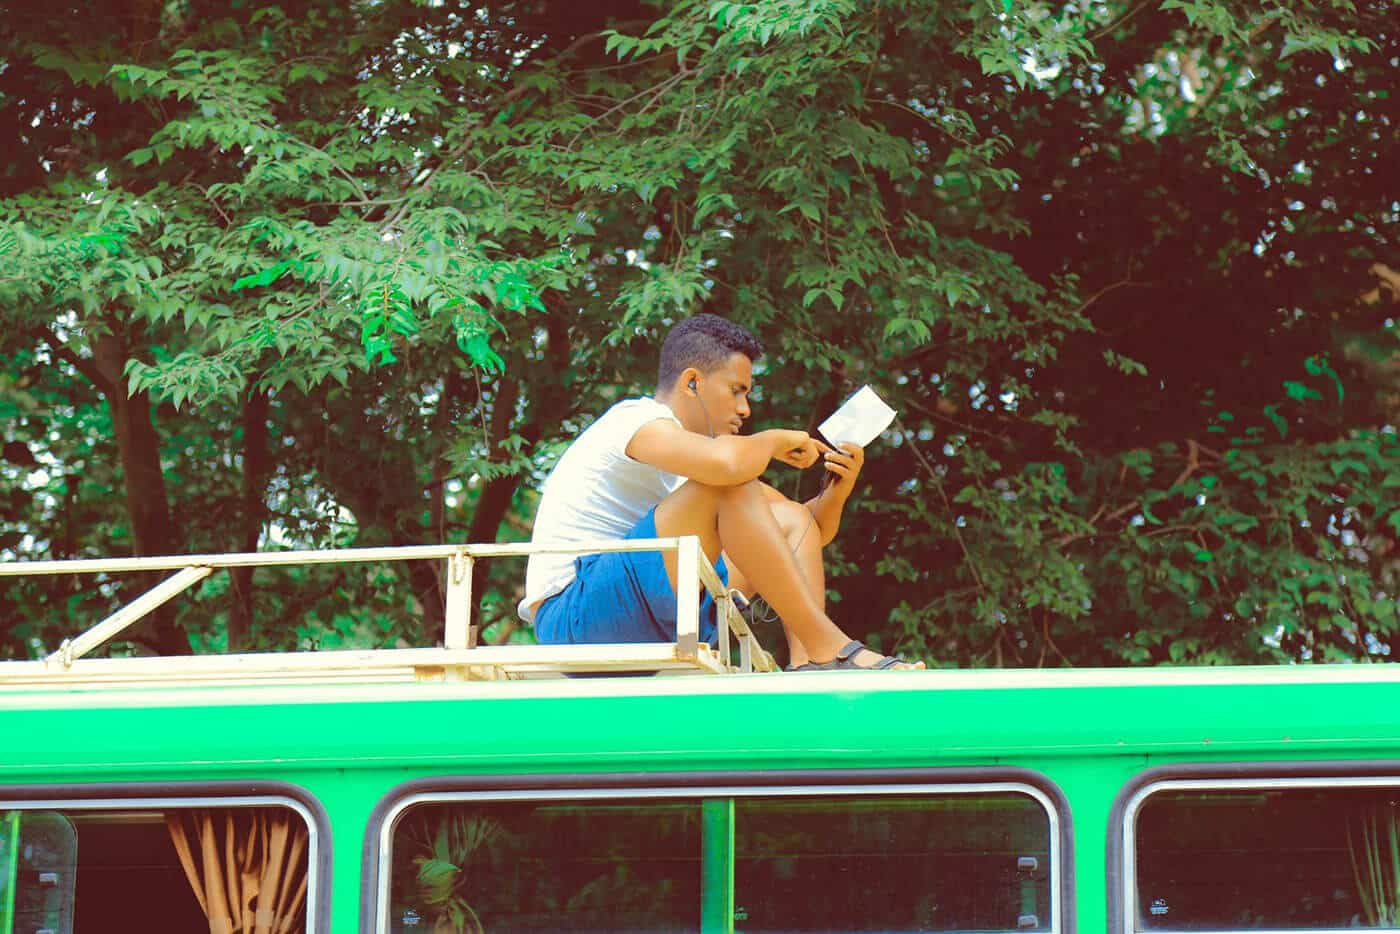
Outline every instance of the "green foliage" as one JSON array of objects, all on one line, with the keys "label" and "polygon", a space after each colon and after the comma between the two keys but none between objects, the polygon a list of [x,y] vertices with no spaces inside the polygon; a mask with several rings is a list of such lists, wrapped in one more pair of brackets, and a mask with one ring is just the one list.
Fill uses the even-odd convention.
[{"label": "green foliage", "polygon": [[1373,926],[1393,926],[1400,921],[1400,820],[1392,803],[1357,806],[1356,813],[1348,815],[1346,831],[1348,847],[1355,882],[1367,923]]},{"label": "green foliage", "polygon": [[[6,558],[524,537],[540,482],[566,440],[614,399],[650,388],[657,341],[675,320],[706,308],[756,328],[771,349],[760,371],[759,425],[809,425],[860,383],[874,383],[902,412],[898,428],[875,445],[831,559],[843,626],[943,664],[1096,664],[1386,658],[1399,649],[1395,287],[1359,302],[1394,256],[1393,29],[1384,2],[899,2],[682,0],[657,7],[492,3],[475,12],[406,2],[353,6],[315,1],[288,7],[171,6],[116,31],[54,14],[27,20],[0,41],[2,114],[19,145],[0,178],[0,404],[4,410],[0,548]],[[238,604],[256,611],[242,640],[265,646],[423,643],[440,633],[441,588],[430,568],[310,573],[211,586],[178,620],[193,646],[223,647]],[[8,654],[38,653],[120,596],[32,582],[2,596]],[[509,638],[522,568],[502,562],[479,583],[489,631]],[[154,432],[144,451],[122,440],[137,422]],[[125,485],[155,469],[167,489]]]},{"label": "green foliage", "polygon": [[463,888],[472,859],[477,850],[489,847],[501,833],[501,826],[488,818],[470,818],[459,815],[439,827],[433,839],[431,856],[415,858],[419,885],[424,894],[425,903],[435,909],[454,931],[484,930],[479,918],[463,894]]}]

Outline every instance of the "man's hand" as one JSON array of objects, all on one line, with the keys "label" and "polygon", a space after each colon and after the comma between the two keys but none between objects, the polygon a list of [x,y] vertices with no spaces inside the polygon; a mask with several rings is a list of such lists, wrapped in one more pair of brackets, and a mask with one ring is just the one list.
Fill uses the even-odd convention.
[{"label": "man's hand", "polygon": [[825,456],[824,465],[831,477],[830,488],[836,495],[847,496],[851,492],[863,466],[864,460],[864,452],[863,447],[847,442],[840,445],[841,450],[833,450],[829,448]]},{"label": "man's hand", "polygon": [[772,430],[774,437],[774,449],[773,458],[796,468],[805,469],[816,463],[821,454],[833,451],[829,446],[804,431],[778,429]]},{"label": "man's hand", "polygon": [[805,504],[812,514],[821,534],[821,542],[823,546],[831,542],[839,530],[843,511],[864,463],[864,449],[852,443],[841,443],[840,450],[826,449],[824,464],[829,482],[811,499]]}]

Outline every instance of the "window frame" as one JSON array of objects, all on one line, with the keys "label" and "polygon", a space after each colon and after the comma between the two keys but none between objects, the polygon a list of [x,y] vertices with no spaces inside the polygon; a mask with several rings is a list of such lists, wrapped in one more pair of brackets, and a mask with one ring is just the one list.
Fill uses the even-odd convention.
[{"label": "window frame", "polygon": [[321,803],[305,788],[281,781],[198,781],[194,782],[136,782],[35,785],[0,785],[0,810],[94,812],[141,809],[166,811],[203,808],[279,806],[289,808],[305,822],[308,831],[307,858],[306,930],[312,934],[330,934],[331,869],[333,860],[329,817]]},{"label": "window frame", "polygon": [[[1145,800],[1162,790],[1241,791],[1277,790],[1295,788],[1400,788],[1400,759],[1358,761],[1193,763],[1155,767],[1139,773],[1119,791],[1111,810],[1107,845],[1105,886],[1108,897],[1108,930],[1117,934],[1155,934],[1150,930],[1137,927],[1138,899],[1136,872],[1136,818]],[[1228,929],[1192,929],[1190,934],[1235,934],[1247,930],[1254,934],[1340,934],[1359,930],[1354,928],[1265,929]]]},{"label": "window frame", "polygon": [[1040,804],[1047,818],[1049,835],[1049,934],[1075,934],[1073,834],[1069,802],[1059,787],[1044,774],[1025,769],[988,767],[961,769],[807,770],[760,772],[697,772],[637,774],[587,774],[488,776],[447,776],[407,781],[388,792],[375,807],[366,826],[361,882],[361,934],[382,934],[388,930],[389,887],[392,837],[401,816],[414,805],[478,801],[699,800],[707,798],[902,796],[938,794],[1021,793]]}]

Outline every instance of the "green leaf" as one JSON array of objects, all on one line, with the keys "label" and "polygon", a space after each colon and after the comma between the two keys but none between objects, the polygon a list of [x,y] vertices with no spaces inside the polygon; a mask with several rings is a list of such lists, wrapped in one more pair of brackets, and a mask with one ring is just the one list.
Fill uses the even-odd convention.
[{"label": "green leaf", "polygon": [[294,260],[283,260],[256,273],[241,277],[234,282],[231,287],[234,291],[238,291],[250,288],[268,286],[272,284],[294,266]]}]

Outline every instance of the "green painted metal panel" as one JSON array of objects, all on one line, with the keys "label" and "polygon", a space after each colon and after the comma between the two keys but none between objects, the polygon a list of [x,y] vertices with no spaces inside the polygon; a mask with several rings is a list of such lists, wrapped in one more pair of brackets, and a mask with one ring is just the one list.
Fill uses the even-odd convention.
[{"label": "green painted metal panel", "polygon": [[734,871],[735,837],[734,822],[735,810],[733,798],[707,799],[702,802],[702,931],[706,934],[732,934],[734,927]]},{"label": "green painted metal panel", "polygon": [[[75,771],[126,776],[227,769],[233,762],[261,769],[303,766],[363,768],[369,762],[409,762],[450,771],[520,771],[867,766],[1014,761],[1037,757],[1171,756],[1175,757],[1372,755],[1400,747],[1400,723],[1391,713],[1400,694],[1396,684],[1166,686],[843,692],[691,693],[513,693],[509,684],[461,692],[443,686],[393,693],[351,689],[259,702],[255,692],[225,704],[217,692],[131,695],[120,706],[89,697],[80,704],[8,707],[0,700],[10,736],[0,759],[0,781],[24,781],[31,776]],[[57,742],[55,737],[81,737],[79,742]]]},{"label": "green painted metal panel", "polygon": [[[1318,679],[1312,669],[1268,670],[1271,681],[1232,671],[1191,673],[1189,684],[1116,675],[1097,685],[1091,673],[1073,680],[1051,673],[931,672],[887,678],[833,675],[409,685],[391,687],[90,689],[68,692],[0,690],[0,711],[8,735],[0,756],[0,785],[122,781],[279,780],[301,785],[322,802],[333,826],[331,931],[353,931],[359,916],[362,848],[372,807],[394,786],[417,778],[466,775],[858,768],[1017,766],[1040,772],[1061,787],[1070,805],[1075,844],[1074,903],[1081,933],[1106,930],[1105,850],[1112,799],[1142,769],[1175,762],[1210,762],[1400,759],[1400,682],[1355,667],[1356,678]],[[706,930],[731,930],[734,924],[731,886],[705,886]],[[712,838],[707,810],[706,872],[722,873],[718,816]]]},{"label": "green painted metal panel", "polygon": [[1106,846],[1111,806],[1117,791],[1143,767],[1143,757],[1132,756],[1103,759],[1040,760],[1027,766],[1048,774],[1059,786],[1069,804],[1075,851],[1073,898],[1078,930],[1084,934],[1096,934],[1107,930]]}]

